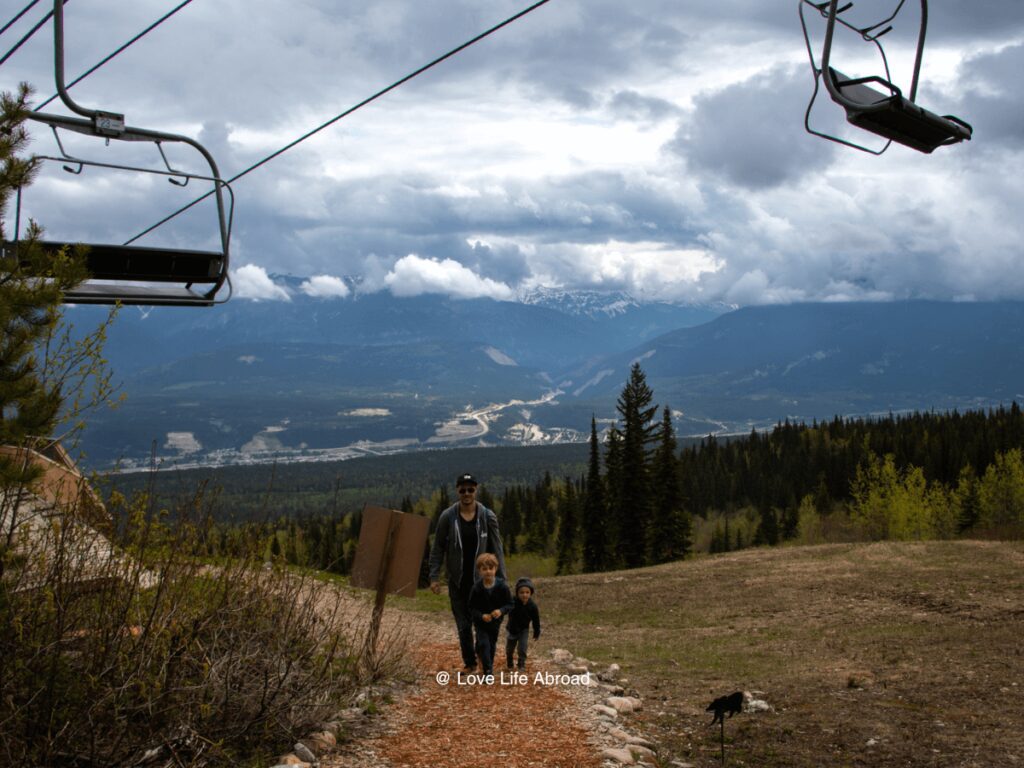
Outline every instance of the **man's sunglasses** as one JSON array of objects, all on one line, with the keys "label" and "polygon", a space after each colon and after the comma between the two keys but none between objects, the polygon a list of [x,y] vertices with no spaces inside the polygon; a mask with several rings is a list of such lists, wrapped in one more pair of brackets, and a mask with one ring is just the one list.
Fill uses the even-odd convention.
[{"label": "man's sunglasses", "polygon": [[458,493],[461,495],[466,495],[475,493],[476,489],[475,487],[463,487],[458,489]]}]

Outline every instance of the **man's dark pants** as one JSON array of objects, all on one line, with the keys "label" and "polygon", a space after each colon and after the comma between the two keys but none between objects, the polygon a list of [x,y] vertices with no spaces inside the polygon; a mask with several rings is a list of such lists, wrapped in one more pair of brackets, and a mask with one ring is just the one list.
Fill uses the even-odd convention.
[{"label": "man's dark pants", "polygon": [[468,604],[469,593],[472,585],[467,589],[454,588],[449,584],[449,594],[452,613],[454,617],[457,629],[462,657],[464,665],[469,668],[475,668],[477,662],[473,639],[473,625]]}]

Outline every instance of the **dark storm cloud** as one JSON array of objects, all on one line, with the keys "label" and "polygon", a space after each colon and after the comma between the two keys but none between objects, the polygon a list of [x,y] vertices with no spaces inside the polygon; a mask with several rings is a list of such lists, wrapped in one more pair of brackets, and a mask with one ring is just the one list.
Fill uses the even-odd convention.
[{"label": "dark storm cloud", "polygon": [[[929,4],[928,39],[931,43],[957,42],[974,38],[1011,39],[1024,34],[1024,5],[1018,0],[986,0],[982,3],[972,0],[946,0]],[[907,0],[907,14],[915,18],[919,15],[920,2],[913,0]]]},{"label": "dark storm cloud", "polygon": [[667,146],[670,151],[686,159],[691,170],[708,172],[739,186],[757,189],[793,182],[824,169],[833,160],[834,150],[830,144],[810,137],[803,132],[802,120],[810,90],[806,72],[792,68],[777,67],[760,73],[753,78],[696,100],[693,114],[682,122],[676,136]]},{"label": "dark storm cloud", "polygon": [[967,60],[963,66],[958,85],[958,114],[975,126],[975,140],[980,143],[995,144],[1018,152],[1024,140],[1024,93],[1020,86],[1021,74],[1024,70],[1024,44],[1015,44],[995,53],[980,54]]}]

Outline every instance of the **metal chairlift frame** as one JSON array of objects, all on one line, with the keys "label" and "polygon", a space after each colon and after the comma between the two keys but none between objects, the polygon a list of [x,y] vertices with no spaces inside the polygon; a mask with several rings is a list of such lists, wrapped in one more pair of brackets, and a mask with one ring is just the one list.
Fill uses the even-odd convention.
[{"label": "metal chairlift frame", "polygon": [[[226,301],[215,296],[225,283],[231,288],[228,271],[230,236],[233,218],[234,198],[231,188],[221,177],[214,158],[199,142],[190,137],[124,125],[124,115],[82,107],[71,98],[65,86],[63,0],[54,0],[55,77],[58,94],[65,105],[81,118],[32,111],[29,119],[48,125],[54,133],[61,156],[35,156],[40,160],[62,162],[68,172],[78,174],[87,166],[164,175],[173,184],[184,187],[192,179],[213,182],[221,247],[220,251],[197,251],[133,246],[134,238],[121,245],[90,245],[86,264],[92,278],[64,295],[66,303],[97,304],[208,306]],[[111,140],[155,143],[167,170],[137,167],[91,161],[73,157],[65,152],[58,132],[62,129]],[[186,144],[199,152],[210,166],[209,176],[171,168],[161,144],[165,142]],[[43,248],[54,250],[74,244],[43,242]],[[225,206],[224,189],[230,194],[230,206]],[[160,288],[138,283],[161,283]],[[167,283],[178,283],[184,286],[168,287]],[[194,290],[193,285],[203,285],[203,290]],[[106,280],[114,283],[98,283],[94,280]],[[77,164],[77,170],[66,164]]]},{"label": "metal chairlift frame", "polygon": [[[926,34],[928,14],[927,0],[921,0],[921,18],[909,97],[904,97],[900,88],[892,83],[887,56],[878,39],[892,30],[892,23],[907,1],[900,0],[888,18],[867,27],[856,27],[839,16],[854,4],[850,1],[839,7],[838,0],[819,2],[800,0],[798,8],[805,41],[814,76],[814,90],[805,115],[805,129],[812,134],[875,155],[880,155],[895,141],[928,154],[936,148],[970,140],[973,130],[968,123],[952,115],[939,116],[915,104]],[[837,22],[876,46],[883,63],[886,77],[873,76],[850,79],[831,66],[831,52],[835,28]],[[833,101],[843,107],[851,124],[879,135],[889,140],[881,149],[875,150],[855,142],[813,129],[810,124],[810,114],[818,94],[822,78]],[[820,68],[815,61],[805,16],[805,5],[814,8],[827,22]],[[888,95],[867,87],[866,83],[878,83],[889,91]]]}]

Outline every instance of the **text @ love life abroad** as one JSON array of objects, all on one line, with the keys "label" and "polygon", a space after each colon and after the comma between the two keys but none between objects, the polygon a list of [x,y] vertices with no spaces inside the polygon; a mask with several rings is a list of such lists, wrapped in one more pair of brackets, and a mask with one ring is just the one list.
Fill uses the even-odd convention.
[{"label": "text @ love life abroad", "polygon": [[574,674],[559,674],[542,671],[536,672],[532,675],[522,671],[502,671],[497,674],[491,674],[469,673],[461,671],[454,673],[441,670],[435,674],[435,681],[442,686],[452,684],[460,686],[487,685],[514,686],[540,685],[551,686],[558,685],[581,686],[591,686],[590,673]]}]

